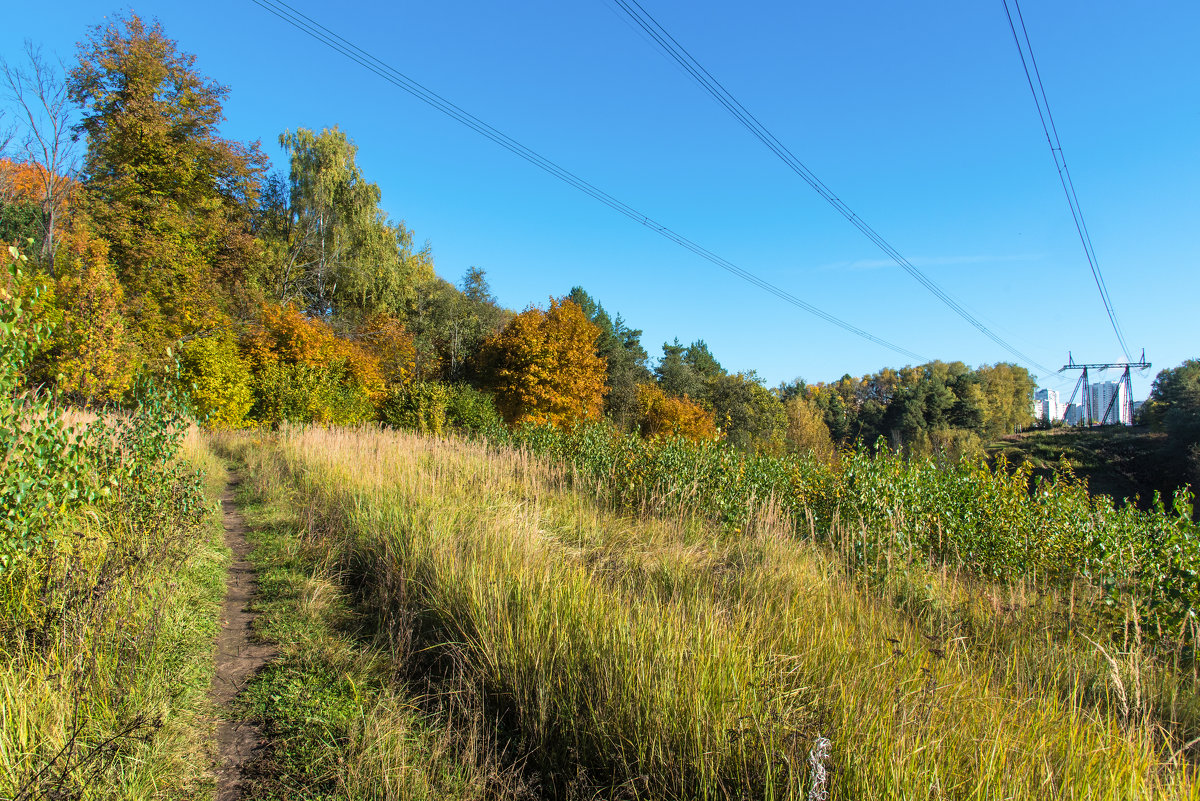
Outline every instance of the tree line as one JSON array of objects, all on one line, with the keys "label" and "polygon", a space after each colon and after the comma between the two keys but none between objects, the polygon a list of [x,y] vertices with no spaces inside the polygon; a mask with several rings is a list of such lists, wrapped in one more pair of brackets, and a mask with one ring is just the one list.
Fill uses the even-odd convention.
[{"label": "tree line", "polygon": [[232,427],[290,422],[352,423],[375,419],[428,429],[608,419],[619,430],[724,439],[743,449],[772,452],[807,450],[825,454],[860,441],[920,453],[970,451],[985,439],[1029,424],[1034,381],[1025,369],[1007,364],[978,367],[939,362],[813,385],[798,380],[769,389],[756,373],[726,371],[703,341],[665,343],[653,364],[638,331],[579,287],[518,313],[499,306],[481,269],[471,267],[455,285],[436,275],[431,248],[381,209],[381,190],[359,170],[354,141],[340,128],[286,130],[277,140],[287,157],[286,169],[274,169],[259,142],[240,143],[220,136],[226,87],[205,76],[160,26],[131,14],[92,29],[78,48],[76,64],[61,72],[33,46],[21,64],[3,64],[9,117],[18,121],[0,170],[0,237],[25,249],[32,267],[3,287],[9,299],[24,298],[32,311],[24,318],[51,331],[23,376],[24,385],[51,387],[66,401],[87,406],[122,402],[139,372],[172,377],[189,391],[196,414],[210,425]]},{"label": "tree line", "polygon": [[1200,359],[1188,359],[1178,366],[1160,371],[1153,383],[1149,397],[1140,411],[1140,421],[1166,433],[1166,443],[1161,456],[1166,465],[1178,475],[1181,481],[1189,482],[1193,487],[1200,487]]}]

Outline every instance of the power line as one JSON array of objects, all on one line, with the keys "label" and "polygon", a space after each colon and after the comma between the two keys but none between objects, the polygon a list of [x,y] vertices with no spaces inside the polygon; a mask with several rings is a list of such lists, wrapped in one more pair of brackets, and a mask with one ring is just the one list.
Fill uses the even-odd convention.
[{"label": "power line", "polygon": [[874,335],[826,312],[723,258],[608,194],[506,135],[408,77],[281,0],[250,0],[265,10],[413,96],[527,161],[607,206],[732,274],[788,303],[853,334],[918,362],[925,362],[929,359]]},{"label": "power line", "polygon": [[639,26],[664,51],[673,59],[710,95],[848,221],[906,272],[953,311],[1018,360],[1036,368],[1045,375],[1053,374],[1054,370],[1033,360],[990,329],[936,283],[916,267],[850,208],[758,120],[651,15],[635,0],[612,0],[615,4]]},{"label": "power line", "polygon": [[[1006,14],[1028,83],[1034,98],[1040,120],[1048,142],[1088,263],[1111,325],[1127,361],[1133,361],[1100,269],[1074,186],[1066,162],[1034,55],[1018,0],[1012,0],[1017,18],[1015,22],[1007,0],[1002,0]],[[1017,29],[1017,21],[1020,27],[1020,35]]]}]

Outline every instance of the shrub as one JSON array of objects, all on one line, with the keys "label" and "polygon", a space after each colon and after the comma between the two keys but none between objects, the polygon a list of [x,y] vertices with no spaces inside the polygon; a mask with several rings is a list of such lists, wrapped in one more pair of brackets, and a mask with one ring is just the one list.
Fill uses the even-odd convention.
[{"label": "shrub", "polygon": [[248,366],[239,354],[236,338],[230,335],[216,337],[206,337],[189,341],[181,348],[180,357],[183,385],[190,395],[193,412],[199,420],[214,428],[236,428],[242,425],[254,402],[251,386],[253,380]]},{"label": "shrub", "polygon": [[380,419],[393,427],[418,431],[425,434],[442,435],[447,429],[447,409],[452,393],[450,388],[438,382],[415,382],[393,389],[380,407]]},{"label": "shrub", "polygon": [[359,387],[344,381],[336,369],[280,362],[267,365],[255,376],[254,387],[255,401],[251,411],[251,419],[276,426],[282,422],[348,425],[374,419],[375,407],[366,391]]},{"label": "shrub", "polygon": [[471,435],[493,438],[505,431],[502,419],[491,395],[473,388],[465,384],[454,384],[449,387],[449,394],[446,407],[447,422],[454,428]]},{"label": "shrub", "polygon": [[1175,641],[1192,640],[1200,604],[1200,528],[1192,520],[1192,496],[1186,488],[1177,494],[1170,509],[1161,503],[1146,513],[1129,504],[1117,508],[1106,496],[1090,496],[1086,485],[1064,467],[1049,481],[1032,483],[1030,467],[989,466],[981,460],[916,459],[886,450],[846,452],[833,464],[812,457],[747,454],[721,441],[693,442],[681,437],[644,438],[620,434],[605,424],[581,424],[568,431],[526,424],[513,431],[514,444],[569,464],[580,481],[619,508],[647,513],[681,513],[711,519],[736,532],[746,531],[767,499],[793,520],[796,530],[824,538],[831,530],[856,530],[853,543],[840,542],[847,560],[874,580],[883,580],[894,566],[935,558],[975,575],[998,581],[1022,579],[1062,587],[1082,576],[1101,590],[1112,609],[1133,612],[1147,636]]},{"label": "shrub", "polygon": [[[7,248],[7,280],[0,288],[0,444],[5,455],[0,461],[0,572],[15,558],[42,543],[50,526],[68,507],[90,499],[94,488],[82,446],[84,435],[67,426],[52,405],[51,398],[40,390],[21,390],[22,371],[27,367],[40,344],[51,332],[50,327],[27,321],[27,299],[16,292],[22,281],[25,258],[13,247]],[[35,304],[42,291],[36,286],[30,295]]]},{"label": "shrub", "polygon": [[[247,331],[241,342],[242,351],[256,377],[257,398],[252,416],[260,421],[276,423],[281,421],[331,423],[352,423],[374,418],[376,405],[385,397],[385,383],[377,357],[361,344],[338,336],[326,322],[307,316],[294,307],[264,304],[259,311],[258,324]],[[262,392],[281,391],[288,397],[281,399],[264,397]]]}]

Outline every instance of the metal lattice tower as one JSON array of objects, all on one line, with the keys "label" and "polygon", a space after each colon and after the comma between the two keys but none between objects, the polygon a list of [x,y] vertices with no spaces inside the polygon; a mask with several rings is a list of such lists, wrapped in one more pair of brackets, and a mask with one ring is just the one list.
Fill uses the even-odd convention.
[{"label": "metal lattice tower", "polygon": [[[1145,354],[1143,349],[1140,362],[1131,362],[1080,364],[1074,363],[1073,357],[1069,352],[1069,361],[1058,371],[1080,370],[1081,374],[1068,402],[1068,408],[1082,388],[1081,404],[1083,411],[1082,421],[1084,426],[1091,427],[1098,424],[1104,425],[1121,395],[1120,387],[1124,387],[1124,415],[1118,415],[1118,419],[1126,419],[1132,422],[1133,412],[1131,369],[1136,368],[1141,370],[1148,369],[1153,365],[1145,360]],[[1113,395],[1104,411],[1097,420],[1093,419],[1092,410],[1092,386],[1089,380],[1089,370],[1102,370],[1122,368],[1122,375],[1118,382],[1119,388]]]}]

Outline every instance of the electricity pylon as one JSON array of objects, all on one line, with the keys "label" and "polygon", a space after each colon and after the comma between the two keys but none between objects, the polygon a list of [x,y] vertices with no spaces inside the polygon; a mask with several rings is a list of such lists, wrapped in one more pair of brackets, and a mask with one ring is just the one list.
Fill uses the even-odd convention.
[{"label": "electricity pylon", "polygon": [[[1115,403],[1121,395],[1121,387],[1124,391],[1125,414],[1117,416],[1119,420],[1129,420],[1132,424],[1133,414],[1133,406],[1131,376],[1131,368],[1149,369],[1152,365],[1145,360],[1144,348],[1140,359],[1137,363],[1121,362],[1115,363],[1075,364],[1069,351],[1069,362],[1059,370],[1060,373],[1069,370],[1081,370],[1081,374],[1068,403],[1068,407],[1073,403],[1077,394],[1082,389],[1083,424],[1088,427],[1098,424],[1102,425],[1107,421]],[[1118,383],[1118,390],[1114,393],[1105,410],[1098,420],[1093,419],[1091,399],[1092,389],[1089,380],[1089,370],[1102,371],[1120,367],[1123,371]]]}]

